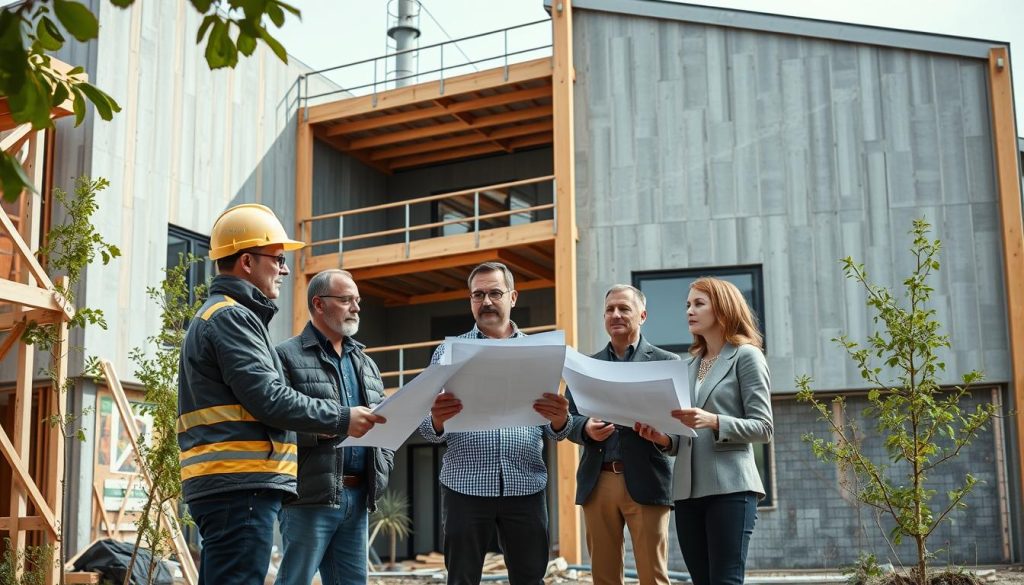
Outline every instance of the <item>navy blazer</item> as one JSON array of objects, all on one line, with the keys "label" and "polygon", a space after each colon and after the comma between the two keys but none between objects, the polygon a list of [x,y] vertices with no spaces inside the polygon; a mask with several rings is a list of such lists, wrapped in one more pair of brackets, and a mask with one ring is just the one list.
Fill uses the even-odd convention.
[{"label": "navy blazer", "polygon": [[[644,505],[672,505],[671,483],[672,475],[672,459],[655,444],[641,437],[631,428],[619,426],[617,431],[619,435],[619,448],[627,490],[634,501]],[[595,442],[585,434],[584,427],[588,417],[580,415],[569,390],[565,393],[570,402],[570,413],[573,419],[569,439],[583,446],[583,452],[577,474],[576,504],[583,505],[596,485],[601,469],[604,453],[603,442]],[[678,355],[659,348],[649,343],[641,336],[631,361],[659,361],[680,359]],[[589,357],[610,362],[608,352],[612,350],[610,345]]]}]

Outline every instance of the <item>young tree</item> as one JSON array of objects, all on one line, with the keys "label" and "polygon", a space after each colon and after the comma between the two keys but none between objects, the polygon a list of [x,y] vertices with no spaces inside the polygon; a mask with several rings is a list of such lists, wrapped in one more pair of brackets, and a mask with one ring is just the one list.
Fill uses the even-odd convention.
[{"label": "young tree", "polygon": [[[0,9],[0,98],[6,98],[11,117],[15,123],[31,123],[34,130],[53,128],[50,110],[71,98],[77,126],[85,119],[87,104],[91,103],[102,120],[110,120],[121,108],[114,99],[99,88],[83,80],[84,69],[78,66],[66,72],[55,67],[50,55],[63,47],[68,35],[81,42],[97,39],[100,29],[97,17],[86,5],[74,0],[25,0]],[[282,61],[287,62],[287,52],[265,25],[266,18],[278,29],[284,24],[287,12],[299,18],[299,9],[279,0],[188,0],[194,9],[204,16],[196,42],[206,40],[205,57],[211,69],[235,67],[240,55],[251,56],[260,42],[266,44]],[[11,155],[0,152],[0,190],[6,200],[15,200],[24,189],[35,189],[23,169]],[[110,0],[111,4],[120,8],[130,7],[136,0]]]},{"label": "young tree", "polygon": [[180,449],[177,440],[178,363],[188,321],[201,307],[205,297],[205,285],[196,288],[192,303],[186,277],[192,265],[202,259],[190,255],[180,258],[178,266],[166,270],[163,282],[157,287],[147,288],[147,295],[161,307],[161,330],[147,339],[150,351],[135,347],[130,356],[137,366],[136,374],[145,389],[145,410],[153,416],[153,429],[147,445],[140,445],[140,458],[152,481],[147,491],[147,498],[137,523],[138,531],[134,551],[126,573],[125,585],[129,580],[139,547],[143,544],[151,551],[150,580],[156,573],[156,563],[171,552],[173,535],[168,526],[160,522],[160,512],[179,500],[181,495],[181,480],[179,462]]},{"label": "young tree", "polygon": [[[812,404],[835,437],[830,441],[807,433],[803,438],[821,461],[837,465],[842,473],[853,471],[860,482],[855,497],[893,520],[894,525],[888,536],[897,545],[905,536],[914,539],[918,556],[910,577],[919,585],[928,583],[928,539],[953,510],[966,507],[965,499],[978,480],[967,473],[958,487],[949,491],[945,502],[932,503],[936,492],[929,482],[929,476],[944,463],[958,456],[997,412],[994,404],[986,403],[971,411],[961,408],[960,401],[969,394],[971,384],[983,378],[976,370],[963,375],[962,385],[950,390],[940,387],[940,377],[946,368],[938,353],[951,346],[949,336],[942,333],[934,309],[927,306],[933,290],[928,281],[940,268],[938,257],[942,242],[928,238],[931,226],[923,218],[913,222],[911,252],[915,261],[913,272],[903,281],[904,295],[899,299],[887,288],[870,283],[864,266],[847,257],[841,261],[846,277],[862,284],[879,330],[869,336],[865,346],[844,336],[834,339],[856,363],[863,379],[871,385],[864,416],[875,421],[888,455],[887,461],[873,461],[865,452],[853,424],[845,416],[846,403],[841,395],[832,400],[845,415],[834,416],[829,404],[817,398],[810,387],[811,379],[805,375],[797,379],[798,399]],[[883,379],[887,370],[895,373],[892,380]]]}]

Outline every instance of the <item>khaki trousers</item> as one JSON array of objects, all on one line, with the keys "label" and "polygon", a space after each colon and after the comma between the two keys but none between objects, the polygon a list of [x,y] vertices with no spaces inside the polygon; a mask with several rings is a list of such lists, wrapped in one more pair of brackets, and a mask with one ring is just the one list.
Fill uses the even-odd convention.
[{"label": "khaki trousers", "polygon": [[667,566],[667,549],[670,506],[637,504],[628,493],[623,474],[603,471],[583,508],[587,530],[587,543],[591,559],[593,582],[597,585],[621,585],[624,581],[624,527],[628,527],[632,542],[638,577],[641,585],[668,585]]}]

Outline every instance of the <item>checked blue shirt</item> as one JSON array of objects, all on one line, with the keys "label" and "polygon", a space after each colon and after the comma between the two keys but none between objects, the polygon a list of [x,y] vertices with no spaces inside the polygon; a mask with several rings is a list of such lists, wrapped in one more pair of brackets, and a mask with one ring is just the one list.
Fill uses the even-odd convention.
[{"label": "checked blue shirt", "polygon": [[[465,495],[487,497],[532,495],[544,489],[547,483],[547,470],[542,457],[545,436],[554,440],[562,440],[568,436],[572,425],[571,415],[562,431],[555,433],[549,424],[531,427],[515,427],[484,431],[459,432],[436,434],[429,414],[420,426],[420,433],[428,441],[434,443],[447,442],[447,450],[443,458],[439,481],[448,488]],[[457,337],[483,339],[485,335],[475,326],[472,330]],[[444,352],[443,344],[435,350],[430,364],[439,363]],[[513,337],[526,337],[513,322]]]}]

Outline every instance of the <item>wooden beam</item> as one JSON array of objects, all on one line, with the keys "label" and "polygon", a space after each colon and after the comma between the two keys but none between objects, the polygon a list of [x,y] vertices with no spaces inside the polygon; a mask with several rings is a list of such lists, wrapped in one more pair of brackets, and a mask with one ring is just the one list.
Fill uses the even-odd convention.
[{"label": "wooden beam", "polygon": [[[491,132],[477,133],[420,143],[399,147],[381,149],[370,152],[368,157],[372,160],[393,159],[403,156],[441,150],[471,144],[481,143],[544,132],[548,132],[548,142],[552,139],[550,133],[554,124],[549,120],[544,120],[539,122],[497,128]],[[507,145],[498,145],[504,147]]]},{"label": "wooden beam", "polygon": [[363,294],[383,299],[388,303],[407,304],[408,295],[402,294],[384,286],[364,281],[356,285],[361,289],[361,294]]},{"label": "wooden beam", "polygon": [[[493,250],[506,247],[554,241],[554,223],[551,219],[531,223],[480,231],[478,243],[474,233],[469,233],[412,241],[407,252],[405,243],[388,244],[362,249],[344,252],[344,267],[351,271],[382,265],[393,264],[462,254],[471,251]],[[310,257],[307,261],[305,269],[308,275],[327,268],[335,268],[339,266],[338,253],[332,253]]]},{"label": "wooden beam", "polygon": [[[10,532],[21,531],[45,531],[47,528],[45,520],[39,516],[23,516],[19,517],[0,517],[0,531],[6,531]],[[11,543],[12,549],[14,543],[12,539]]]},{"label": "wooden beam", "polygon": [[511,268],[535,279],[541,279],[550,280],[554,279],[554,272],[553,268],[543,266],[523,257],[508,249],[502,249],[497,251],[500,260]]},{"label": "wooden beam", "polygon": [[[13,348],[14,344],[19,342],[22,334],[25,328],[25,322],[19,321],[15,326],[10,329],[7,336],[0,346],[0,362],[4,359],[9,351]],[[27,377],[31,380],[31,375]]]},{"label": "wooden beam", "polygon": [[545,144],[551,144],[553,141],[553,136],[549,133],[543,133],[520,137],[506,141],[506,146],[513,151],[523,148]]},{"label": "wooden beam", "polygon": [[550,117],[553,111],[551,105],[540,105],[501,113],[478,117],[467,123],[461,120],[382,134],[350,141],[347,146],[352,150],[360,150],[367,149],[404,142],[423,139],[468,129],[478,129]]},{"label": "wooden beam", "polygon": [[[65,420],[68,395],[65,391],[67,382],[69,357],[71,351],[69,335],[69,326],[67,321],[62,321],[56,324],[56,340],[52,349],[51,366],[53,370],[53,383],[55,387],[51,389],[50,399],[42,402],[39,410],[47,420]],[[51,425],[42,427],[49,430],[49,439],[46,443],[46,451],[45,465],[46,473],[43,485],[43,492],[55,511],[56,522],[63,522],[65,450],[65,438],[59,427]],[[67,277],[62,275],[60,284],[63,289],[68,286]]]},{"label": "wooden beam", "polygon": [[[999,213],[1001,218],[1005,288],[1011,371],[1011,391],[1015,400],[1010,410],[1020,411],[1024,402],[1024,232],[1024,213],[1021,202],[1021,178],[1019,164],[1020,153],[1017,141],[1010,62],[1007,47],[994,47],[989,54],[989,91],[992,112],[991,119],[995,160],[996,182],[999,195]],[[1024,486],[1024,450],[1017,445],[1019,483]],[[1018,441],[1024,441],[1024,416],[1014,416]]]},{"label": "wooden beam", "polygon": [[349,141],[340,138],[324,136],[322,132],[317,127],[313,127],[314,136],[318,139],[328,144],[340,152],[347,154],[361,163],[382,173],[386,174],[390,174],[389,169],[385,166],[370,159],[366,151],[357,151],[351,150]]},{"label": "wooden beam", "polygon": [[461,147],[444,151],[440,151],[389,160],[388,165],[389,169],[393,171],[399,169],[413,167],[432,163],[476,156],[498,152],[506,152],[506,147],[493,143],[485,143]]},{"label": "wooden beam", "polygon": [[35,286],[6,280],[0,280],[0,299],[27,307],[52,311],[59,313],[65,313],[64,307],[69,306],[56,292]]},{"label": "wooden beam", "polygon": [[457,101],[434,99],[432,105],[414,110],[394,113],[385,113],[381,116],[326,126],[324,132],[325,136],[342,136],[359,132],[384,128],[390,126],[446,116],[462,112],[482,109],[551,97],[551,86],[546,84],[544,86],[502,93],[485,97],[476,97],[461,101]]},{"label": "wooden beam", "polygon": [[[314,137],[311,125],[303,121],[307,111],[301,108],[297,115],[296,157],[295,214],[296,223],[295,228],[295,238],[308,242],[303,231],[303,220],[312,216],[313,163]],[[295,272],[292,299],[292,333],[296,335],[303,330],[308,318],[308,308],[306,298],[306,290],[310,273],[304,269],[311,255],[311,250],[308,246],[295,253],[298,268]]]},{"label": "wooden beam", "polygon": [[[575,171],[573,121],[573,86],[574,82],[572,0],[560,0],[552,9],[554,71],[553,79],[554,157],[556,220],[555,257],[556,309],[556,326],[565,333],[566,345],[577,346],[576,287],[576,248]],[[559,441],[556,446],[558,535],[559,554],[571,564],[579,564],[582,558],[579,509],[575,504],[576,478],[579,456],[578,446],[568,441]]]},{"label": "wooden beam", "polygon": [[351,270],[353,277],[358,283],[362,281],[412,273],[428,272],[455,267],[471,266],[498,259],[496,251],[477,251],[463,254],[377,266]]},{"label": "wooden beam", "polygon": [[[32,251],[23,239],[21,234],[6,213],[0,213],[0,225],[9,235],[21,260],[27,263],[30,272],[43,289],[53,289],[53,284],[43,269],[36,260]],[[69,317],[73,317],[73,312]]]},{"label": "wooden beam", "polygon": [[53,512],[31,476],[23,460],[18,454],[6,432],[0,429],[0,451],[11,467],[13,479],[26,490],[29,498],[36,507],[36,512],[45,520],[45,527],[50,537],[55,539],[57,535],[57,522]]},{"label": "wooden beam", "polygon": [[[468,300],[468,294],[467,290],[461,289],[459,290],[410,296],[404,303],[385,303],[389,307],[408,305],[426,304],[456,300]],[[553,280],[543,279],[534,280],[517,283],[516,288],[517,291],[523,291],[550,288],[554,288],[555,284]]]},{"label": "wooden beam", "polygon": [[372,95],[352,98],[342,98],[337,101],[315,106],[309,108],[309,123],[314,124],[403,106],[415,103],[428,102],[444,96],[457,96],[496,87],[513,86],[540,79],[550,79],[552,71],[551,58],[543,57],[535,60],[509,65],[507,80],[503,66],[444,80],[443,90],[439,81],[427,82]]},{"label": "wooden beam", "polygon": [[0,315],[0,331],[4,331],[12,329],[18,326],[23,326],[27,323],[32,322],[39,324],[51,324],[62,320],[64,314],[53,310],[39,309],[32,309],[28,310],[12,311],[11,312]]},{"label": "wooden beam", "polygon": [[[31,418],[33,390],[34,358],[34,347],[23,343],[19,347],[17,363],[17,376],[14,394],[11,398],[12,402],[13,426],[11,434],[12,448],[21,461],[26,461],[30,455],[31,433],[32,423]],[[29,526],[22,525],[19,519],[26,516],[27,510],[26,490],[12,481],[8,511],[9,515],[7,528],[9,532],[10,548],[20,553],[26,549],[25,532]],[[20,338],[20,331],[12,330],[12,334],[17,333]]]}]

